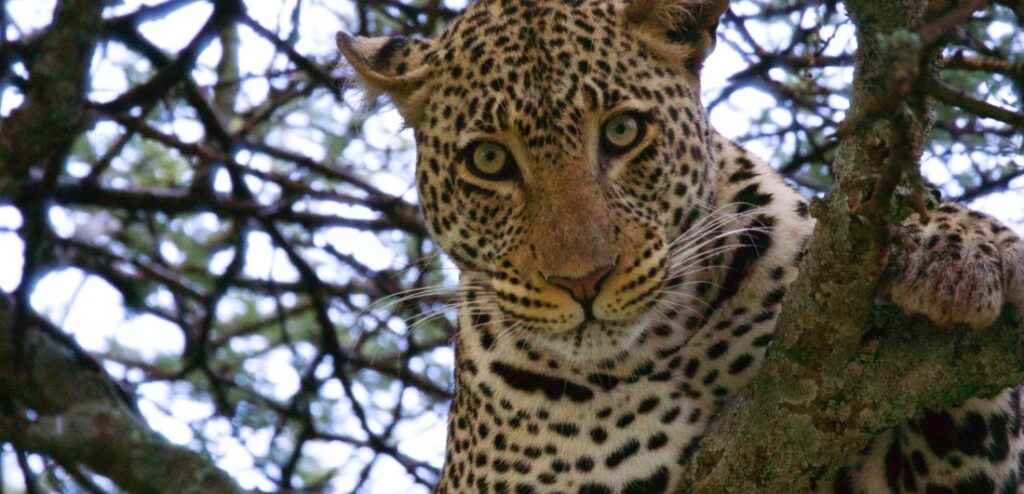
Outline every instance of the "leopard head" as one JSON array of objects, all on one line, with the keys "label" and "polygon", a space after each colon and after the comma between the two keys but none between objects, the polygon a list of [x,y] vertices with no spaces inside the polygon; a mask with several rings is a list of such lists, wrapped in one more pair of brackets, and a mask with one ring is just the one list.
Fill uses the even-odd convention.
[{"label": "leopard head", "polygon": [[672,243],[703,217],[714,202],[715,170],[710,130],[699,97],[698,72],[715,39],[714,31],[727,0],[577,0],[485,0],[474,3],[436,39],[338,37],[339,49],[371,92],[387,94],[415,132],[417,144],[417,186],[426,222],[434,238],[462,270],[463,282],[478,289],[476,303],[490,305],[506,324],[516,326],[557,351],[578,356],[584,347],[626,350],[638,337],[654,305],[687,305],[686,295],[668,301],[667,292],[686,292],[686,273],[673,272]]}]

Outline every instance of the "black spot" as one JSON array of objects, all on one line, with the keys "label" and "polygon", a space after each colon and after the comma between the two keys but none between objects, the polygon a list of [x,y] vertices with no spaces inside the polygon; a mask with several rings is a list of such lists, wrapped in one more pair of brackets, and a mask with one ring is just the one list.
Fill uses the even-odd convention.
[{"label": "black spot", "polygon": [[749,333],[753,326],[749,324],[744,324],[736,327],[732,332],[733,336],[739,337]]},{"label": "black spot", "polygon": [[582,456],[577,460],[576,464],[576,468],[583,472],[588,472],[592,470],[595,465],[593,459],[588,456]]},{"label": "black spot", "polygon": [[940,412],[926,411],[924,416],[918,423],[918,427],[933,454],[938,457],[944,457],[953,448],[953,440],[954,418],[947,412]]},{"label": "black spot", "polygon": [[729,347],[729,343],[726,341],[718,341],[710,347],[707,351],[707,356],[711,359],[715,359],[721,356],[727,351]]},{"label": "black spot", "polygon": [[743,354],[734,360],[730,365],[729,369],[729,373],[734,375],[744,371],[745,370],[750,367],[754,359],[752,355],[748,354]]},{"label": "black spot", "polygon": [[567,471],[573,468],[567,463],[563,460],[555,457],[555,460],[551,462],[551,469],[552,469],[560,473]]},{"label": "black spot", "polygon": [[910,469],[909,461],[902,455],[901,441],[899,437],[895,437],[892,441],[887,451],[884,459],[885,461],[886,479],[888,487],[895,492],[901,491],[901,478],[907,490],[911,492],[916,491],[916,481],[914,473]]},{"label": "black spot", "polygon": [[635,415],[631,413],[627,413],[621,417],[617,420],[616,425],[619,428],[624,428],[631,424],[635,419]]},{"label": "black spot", "polygon": [[767,295],[762,302],[762,307],[769,307],[777,304],[781,302],[785,295],[786,291],[785,287],[779,287],[774,290]]},{"label": "black spot", "polygon": [[505,473],[509,471],[510,465],[507,460],[502,458],[498,458],[493,461],[492,465],[493,469],[499,473]]},{"label": "black spot", "polygon": [[389,39],[377,52],[372,63],[375,68],[380,69],[385,68],[389,65],[391,58],[407,45],[407,39],[400,36],[394,36]]},{"label": "black spot", "polygon": [[567,423],[553,423],[548,427],[558,434],[565,437],[575,437],[579,432],[579,426],[575,424]]},{"label": "black spot", "polygon": [[495,339],[493,335],[489,330],[485,329],[481,329],[480,334],[480,343],[482,347],[486,350],[493,350],[495,343]]},{"label": "black spot", "polygon": [[677,462],[680,466],[684,466],[688,464],[690,460],[699,447],[700,438],[698,438],[693,440],[683,449],[678,458]]},{"label": "black spot", "polygon": [[507,383],[512,388],[527,392],[541,391],[548,399],[559,400],[564,396],[577,403],[581,403],[591,400],[594,395],[593,390],[564,379],[549,376],[510,366],[501,362],[496,361],[491,363],[490,369]]},{"label": "black spot", "polygon": [[579,488],[578,494],[612,494],[613,491],[608,487],[602,484],[592,483],[587,484],[583,485]]},{"label": "black spot", "polygon": [[640,448],[640,443],[635,439],[630,439],[606,458],[605,463],[608,468],[614,468],[621,464],[624,461],[638,452]]},{"label": "black spot", "polygon": [[517,483],[515,489],[515,494],[534,494],[536,493],[535,489],[531,486],[527,484],[521,483]]},{"label": "black spot", "polygon": [[706,374],[702,380],[702,382],[705,386],[709,386],[715,382],[719,376],[719,372],[717,369],[713,369]]},{"label": "black spot", "polygon": [[750,273],[752,267],[769,248],[772,244],[772,233],[775,222],[773,218],[760,214],[748,227],[752,229],[739,236],[739,243],[717,297],[710,305],[705,314],[705,319],[726,301],[737,293],[742,283]]},{"label": "black spot", "polygon": [[675,420],[679,415],[682,410],[678,407],[674,407],[667,411],[660,417],[660,421],[664,424],[667,424]]},{"label": "black spot", "polygon": [[752,341],[752,345],[756,347],[764,347],[771,343],[773,337],[773,333],[768,333],[757,337]]},{"label": "black spot", "polygon": [[958,482],[955,486],[956,494],[995,494],[995,485],[991,478],[981,472]]},{"label": "black spot", "polygon": [[984,454],[984,443],[988,434],[988,428],[985,419],[978,413],[972,412],[967,414],[962,424],[956,430],[956,445],[959,450],[968,455],[980,455]]},{"label": "black spot", "polygon": [[1019,477],[1017,472],[1012,472],[1009,476],[1004,479],[1000,488],[999,494],[1017,494],[1020,484]]},{"label": "black spot", "polygon": [[659,404],[660,399],[656,397],[651,397],[641,402],[638,408],[638,413],[643,414],[649,413],[651,411]]},{"label": "black spot", "polygon": [[590,383],[598,386],[605,391],[609,391],[615,388],[620,382],[619,378],[611,375],[595,373],[596,374],[591,374],[587,377],[587,381]]},{"label": "black spot", "polygon": [[736,183],[744,181],[753,178],[758,175],[750,171],[745,170],[741,170],[732,174],[729,178],[730,183]]},{"label": "black spot", "polygon": [[757,323],[765,322],[773,318],[775,314],[774,310],[765,310],[758,314],[752,318],[752,322]]},{"label": "black spot", "polygon": [[803,201],[799,201],[797,205],[796,211],[798,215],[802,218],[807,218],[809,215],[809,208],[807,202]]},{"label": "black spot", "polygon": [[647,443],[647,449],[652,451],[660,448],[667,444],[668,440],[667,435],[663,432],[659,432],[650,436]]},{"label": "black spot", "polygon": [[834,480],[832,489],[835,494],[853,494],[857,492],[854,487],[855,483],[847,467],[843,467],[838,472]]},{"label": "black spot", "polygon": [[918,450],[914,450],[911,455],[911,459],[915,472],[922,476],[927,476],[929,472],[928,465],[923,453]]},{"label": "black spot", "polygon": [[753,183],[740,191],[735,195],[732,202],[738,204],[737,213],[742,213],[754,208],[761,207],[770,203],[773,197],[771,193],[763,193],[759,191],[759,184]]},{"label": "black spot", "polygon": [[959,469],[963,464],[963,460],[959,456],[953,455],[946,458],[947,462],[955,469]]},{"label": "black spot", "polygon": [[990,434],[992,438],[991,443],[988,448],[988,458],[990,462],[997,463],[1003,461],[1009,454],[1008,425],[1008,419],[1007,415],[999,413],[990,417],[989,424]]},{"label": "black spot", "polygon": [[669,475],[667,467],[662,466],[655,473],[648,477],[644,478],[636,478],[626,483],[622,490],[622,494],[658,494],[666,492],[668,488]]},{"label": "black spot", "polygon": [[700,366],[700,361],[692,357],[687,363],[684,369],[685,376],[689,378],[693,378],[696,374]]}]

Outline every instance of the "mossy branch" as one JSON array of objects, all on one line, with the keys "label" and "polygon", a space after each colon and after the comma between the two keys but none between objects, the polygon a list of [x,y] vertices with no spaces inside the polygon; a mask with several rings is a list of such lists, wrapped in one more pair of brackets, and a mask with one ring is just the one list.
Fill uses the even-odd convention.
[{"label": "mossy branch", "polygon": [[20,363],[14,360],[13,311],[0,300],[0,440],[10,442],[21,449],[46,455],[65,465],[76,467],[81,466],[111,479],[123,490],[134,493],[177,494],[230,494],[243,492],[227,474],[217,468],[211,460],[183,447],[174,445],[161,435],[149,428],[133,402],[96,362],[90,359],[57,329],[40,320],[34,320],[21,329],[23,335]]}]

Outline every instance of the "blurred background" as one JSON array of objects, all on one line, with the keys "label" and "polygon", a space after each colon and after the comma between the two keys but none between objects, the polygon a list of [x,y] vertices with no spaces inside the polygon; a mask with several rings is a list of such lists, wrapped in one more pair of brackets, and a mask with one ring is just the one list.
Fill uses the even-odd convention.
[{"label": "blurred background", "polygon": [[[106,2],[94,52],[86,52],[84,85],[70,87],[81,120],[51,169],[3,170],[0,180],[0,295],[23,301],[73,339],[82,357],[94,360],[135,397],[148,424],[171,441],[207,455],[246,488],[269,492],[428,493],[443,461],[446,413],[452,387],[454,317],[448,309],[457,273],[431,242],[419,222],[413,183],[413,136],[387,102],[368,102],[338,60],[334,33],[435,35],[466,6],[462,0],[127,0]],[[842,4],[828,1],[735,0],[721,23],[718,47],[705,68],[703,94],[716,128],[761,155],[809,197],[826,192],[831,184],[829,165],[837,141],[830,136],[846,115],[856,41]],[[941,104],[921,171],[945,199],[964,202],[991,213],[1020,231],[1024,225],[1024,171],[1021,100],[1024,83],[1024,41],[1018,4],[987,9],[955,34],[933,91]],[[35,67],[53,51],[55,0],[3,0],[0,17],[0,135],[19,122],[10,117],[26,104],[55,104],[41,95],[57,85]],[[0,443],[0,493],[119,492],[111,482],[83,468]]]}]

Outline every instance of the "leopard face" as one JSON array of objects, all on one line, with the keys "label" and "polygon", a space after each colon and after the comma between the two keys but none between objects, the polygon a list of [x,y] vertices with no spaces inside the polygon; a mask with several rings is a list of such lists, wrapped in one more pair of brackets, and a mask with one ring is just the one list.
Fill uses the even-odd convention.
[{"label": "leopard face", "polygon": [[576,358],[605,358],[628,349],[651,324],[657,306],[688,310],[697,290],[696,271],[678,263],[679,237],[707,215],[713,200],[715,179],[709,125],[699,98],[698,68],[713,43],[714,22],[727,2],[522,1],[494,0],[476,2],[436,40],[339,37],[339,47],[372,90],[388,93],[415,132],[418,152],[416,178],[424,215],[431,234],[459,267],[479,309],[549,349]]}]

